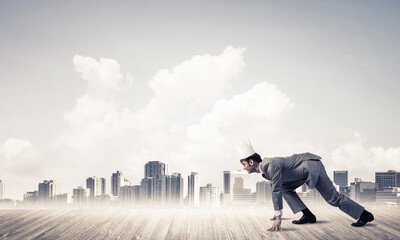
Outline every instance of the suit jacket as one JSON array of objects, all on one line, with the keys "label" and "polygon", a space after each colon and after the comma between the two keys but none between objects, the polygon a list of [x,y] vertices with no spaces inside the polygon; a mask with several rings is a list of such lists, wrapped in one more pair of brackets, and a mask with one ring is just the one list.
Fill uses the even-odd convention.
[{"label": "suit jacket", "polygon": [[274,205],[275,210],[282,210],[282,183],[297,182],[295,181],[305,182],[310,188],[314,188],[318,180],[320,170],[322,165],[318,164],[310,164],[309,160],[314,161],[320,161],[321,157],[307,152],[308,153],[296,154],[288,157],[284,157],[264,158],[259,166],[261,171],[271,183],[272,196],[272,200]]}]

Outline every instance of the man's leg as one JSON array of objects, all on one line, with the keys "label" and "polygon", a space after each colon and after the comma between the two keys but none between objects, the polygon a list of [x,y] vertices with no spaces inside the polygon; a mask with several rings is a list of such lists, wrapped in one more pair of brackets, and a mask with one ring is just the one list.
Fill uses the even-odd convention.
[{"label": "man's leg", "polygon": [[327,175],[324,167],[321,162],[322,167],[318,181],[316,185],[316,188],[320,193],[325,200],[331,205],[337,207],[344,212],[355,219],[359,219],[365,208],[363,207],[346,196],[337,192],[333,184]]},{"label": "man's leg", "polygon": [[290,182],[288,183],[282,183],[282,195],[285,200],[293,212],[295,214],[307,208],[306,206],[294,190],[303,184],[303,182]]},{"label": "man's leg", "polygon": [[316,222],[316,218],[312,213],[306,206],[295,191],[295,189],[305,183],[301,181],[298,182],[283,183],[282,186],[282,195],[292,210],[295,214],[300,211],[304,212],[303,213],[303,216],[298,220],[293,220],[292,223],[295,224],[315,223]]}]

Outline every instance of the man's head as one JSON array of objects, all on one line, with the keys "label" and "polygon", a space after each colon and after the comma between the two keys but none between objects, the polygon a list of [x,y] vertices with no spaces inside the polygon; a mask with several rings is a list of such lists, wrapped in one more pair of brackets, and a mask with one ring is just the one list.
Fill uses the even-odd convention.
[{"label": "man's head", "polygon": [[254,154],[250,156],[240,160],[241,164],[243,165],[243,169],[247,171],[248,171],[249,174],[255,172],[260,172],[259,168],[259,164],[262,160],[259,154],[255,153]]}]

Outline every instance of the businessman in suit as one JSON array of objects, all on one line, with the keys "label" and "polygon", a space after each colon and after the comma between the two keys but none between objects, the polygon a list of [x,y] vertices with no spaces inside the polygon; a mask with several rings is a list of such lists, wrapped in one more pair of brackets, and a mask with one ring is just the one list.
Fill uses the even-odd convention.
[{"label": "businessman in suit", "polygon": [[274,206],[275,216],[270,220],[275,220],[274,225],[268,230],[281,230],[282,198],[283,197],[293,212],[294,214],[302,210],[303,216],[298,220],[291,221],[295,224],[316,223],[316,216],[309,210],[294,190],[305,183],[311,188],[316,188],[325,200],[331,205],[337,207],[344,212],[355,219],[359,219],[351,225],[355,227],[360,227],[374,220],[374,216],[360,205],[349,198],[337,192],[332,182],[327,175],[324,166],[321,161],[321,157],[310,153],[295,154],[288,157],[261,158],[254,150],[250,142],[247,142],[238,147],[241,154],[241,162],[244,168],[249,174],[254,172],[261,173],[263,177],[270,181],[272,193],[272,201]]}]

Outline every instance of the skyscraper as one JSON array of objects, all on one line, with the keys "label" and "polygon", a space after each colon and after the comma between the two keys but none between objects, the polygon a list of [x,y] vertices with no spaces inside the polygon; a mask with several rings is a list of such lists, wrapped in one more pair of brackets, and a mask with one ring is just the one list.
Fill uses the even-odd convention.
[{"label": "skyscraper", "polygon": [[183,179],[180,173],[173,173],[172,175],[168,176],[167,177],[167,205],[172,206],[178,206],[178,207],[182,206],[183,202]]},{"label": "skyscraper", "polygon": [[348,186],[348,171],[335,171],[333,172],[334,178],[334,183],[339,186],[339,193],[343,193],[346,186]]},{"label": "skyscraper", "polygon": [[400,187],[400,172],[394,171],[395,170],[390,170],[386,172],[375,172],[375,181],[378,186],[377,189],[379,191],[383,191],[385,187],[386,188]]},{"label": "skyscraper", "polygon": [[86,179],[86,188],[89,189],[90,189],[90,193],[89,198],[94,199],[94,197],[99,196],[97,195],[102,195],[101,193],[102,189],[101,180],[97,177],[90,177]]},{"label": "skyscraper", "polygon": [[100,178],[99,181],[99,185],[100,185],[99,187],[100,191],[99,195],[103,195],[106,194],[106,179],[104,178]]},{"label": "skyscraper", "polygon": [[123,179],[122,173],[121,171],[117,171],[117,172],[112,174],[111,181],[111,192],[113,196],[119,196],[119,193],[121,185],[123,181],[122,177]]},{"label": "skyscraper", "polygon": [[38,189],[39,195],[39,203],[45,203],[43,204],[51,203],[55,195],[60,193],[60,187],[58,183],[54,180],[50,180],[50,181],[45,180],[43,183],[39,183]]},{"label": "skyscraper", "polygon": [[5,183],[4,182],[0,180],[0,199],[4,199],[5,197]]},{"label": "skyscraper", "polygon": [[334,182],[336,185],[343,186],[343,187],[348,185],[348,171],[335,171],[333,172],[334,176]]},{"label": "skyscraper", "polygon": [[237,171],[224,171],[224,203],[235,201],[236,202],[246,202],[255,200],[251,192],[252,181],[251,176],[248,172],[243,170]]},{"label": "skyscraper", "polygon": [[140,198],[143,203],[145,204],[149,203],[152,197],[152,178],[145,178],[141,180]]},{"label": "skyscraper", "polygon": [[163,163],[159,161],[149,161],[149,162],[145,164],[145,178],[149,177],[153,177],[154,178],[158,176],[164,176],[166,171],[166,165]]},{"label": "skyscraper", "polygon": [[218,207],[220,204],[220,195],[219,188],[214,186],[210,183],[206,185],[208,186],[202,187],[200,187],[200,206],[205,207]]},{"label": "skyscraper", "polygon": [[188,192],[189,206],[198,207],[199,205],[199,197],[200,192],[199,179],[199,174],[196,172],[192,172],[188,177]]},{"label": "skyscraper", "polygon": [[80,207],[78,206],[83,206],[87,204],[87,201],[89,197],[90,193],[90,189],[84,188],[82,186],[78,186],[80,187],[73,189],[73,199],[74,205]]},{"label": "skyscraper", "polygon": [[256,185],[256,201],[259,202],[267,202],[272,200],[271,195],[271,188],[270,183],[266,182],[267,181],[263,181],[261,182],[257,182]]},{"label": "skyscraper", "polygon": [[152,178],[152,196],[153,204],[157,206],[165,206],[166,204],[166,196],[167,198],[166,185],[167,181],[166,180],[166,176],[164,175],[157,175],[156,177]]}]

